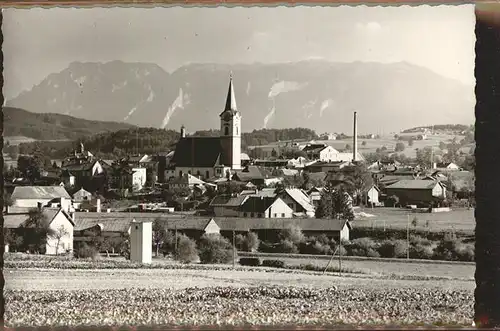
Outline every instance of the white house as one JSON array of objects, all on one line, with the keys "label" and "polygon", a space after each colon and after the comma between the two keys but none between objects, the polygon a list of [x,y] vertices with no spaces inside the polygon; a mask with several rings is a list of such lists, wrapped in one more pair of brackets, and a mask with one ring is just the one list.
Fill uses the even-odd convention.
[{"label": "white house", "polygon": [[90,200],[92,199],[92,194],[84,189],[82,187],[81,189],[74,193],[73,196],[74,201],[81,202],[81,201]]},{"label": "white house", "polygon": [[305,146],[301,151],[305,152],[310,160],[318,160],[322,161],[327,162],[335,161],[338,157],[339,152],[331,146],[324,144],[313,145]]},{"label": "white house", "polygon": [[295,215],[304,215],[308,217],[315,217],[315,208],[309,196],[303,191],[299,189],[287,188],[278,196],[294,211]]},{"label": "white house", "polygon": [[146,168],[133,168],[132,171],[132,187],[134,191],[139,191],[145,186],[147,178],[146,173]]},{"label": "white house", "polygon": [[239,217],[262,218],[292,218],[293,216],[294,210],[287,205],[282,199],[278,198],[270,197],[248,196],[244,203],[239,207],[238,214]]},{"label": "white house", "polygon": [[[44,208],[42,212],[49,224],[49,227],[54,231],[54,235],[48,237],[45,247],[45,254],[50,255],[69,253],[73,251],[73,237],[74,221],[72,216],[62,208],[53,209],[49,208]],[[19,229],[25,224],[29,217],[29,214],[8,214],[4,216],[4,228],[15,229],[22,235],[23,231],[29,231],[29,228],[23,229]]]},{"label": "white house", "polygon": [[11,198],[13,202],[13,206],[23,208],[37,208],[41,203],[44,207],[52,200],[56,198],[64,198],[70,200],[72,199],[64,187],[58,186],[16,186],[12,194]]}]

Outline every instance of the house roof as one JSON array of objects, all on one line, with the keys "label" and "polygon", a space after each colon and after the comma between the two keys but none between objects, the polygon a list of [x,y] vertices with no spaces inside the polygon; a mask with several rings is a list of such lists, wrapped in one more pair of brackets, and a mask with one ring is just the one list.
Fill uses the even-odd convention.
[{"label": "house roof", "polygon": [[262,213],[266,211],[269,207],[273,205],[276,200],[276,198],[271,197],[267,197],[249,196],[240,207],[241,212],[251,212]]},{"label": "house roof", "polygon": [[284,168],[279,170],[281,170],[281,171],[284,176],[294,176],[299,174],[299,171],[295,169],[288,169]]},{"label": "house roof", "polygon": [[280,230],[294,225],[299,227],[304,231],[341,231],[346,224],[351,227],[350,223],[345,220],[329,219],[301,218],[243,218],[235,217],[229,218],[215,217],[214,220],[219,226],[222,231],[228,231],[232,230],[237,231],[266,230]]},{"label": "house roof", "polygon": [[248,181],[258,179],[264,179],[264,177],[262,173],[260,168],[254,165],[249,165],[242,170],[240,171],[236,171],[235,174],[238,179],[242,181]]},{"label": "house roof", "polygon": [[238,207],[242,205],[249,196],[247,195],[241,195],[234,197],[226,195],[220,195],[218,196],[217,196],[211,201],[210,206],[217,206],[234,207]]},{"label": "house roof", "polygon": [[307,145],[301,150],[304,152],[319,152],[324,149],[330,146],[326,145],[327,144],[310,144],[312,145]]},{"label": "house roof", "polygon": [[[103,232],[114,232],[123,233],[127,232],[134,223],[132,219],[115,218],[113,219],[102,219],[100,220],[92,218],[81,218],[76,220],[75,231],[80,231],[92,228],[98,225]],[[148,217],[142,217],[134,220],[139,222],[144,221],[149,221],[153,222],[157,220],[165,225],[166,228],[171,230],[175,229],[182,230],[204,230],[211,221],[211,219],[203,218],[182,218],[178,217],[174,218],[161,218],[155,217],[155,214],[147,213]]]},{"label": "house roof", "polygon": [[436,181],[414,179],[416,180],[401,180],[396,183],[393,184],[386,187],[388,189],[424,189],[424,190],[433,188],[437,185],[440,185],[440,182]]},{"label": "house roof", "polygon": [[11,196],[12,200],[23,199],[48,199],[50,200],[54,198],[63,197],[68,199],[72,199],[65,189],[65,188],[60,186],[16,186]]},{"label": "house roof", "polygon": [[172,161],[178,167],[204,167],[208,168],[213,167],[218,164],[222,154],[222,150],[219,137],[186,137],[180,139],[176,146],[175,152]]},{"label": "house roof", "polygon": [[276,189],[274,188],[263,188],[263,189],[258,191],[255,195],[261,197],[276,197]]},{"label": "house roof", "polygon": [[[24,224],[28,220],[29,214],[27,213],[23,213],[21,214],[10,214],[4,215],[4,228],[18,228]],[[75,225],[74,221],[60,208],[44,208],[42,212],[50,223],[60,211],[62,212],[73,225]]]},{"label": "house roof", "polygon": [[93,161],[80,164],[71,164],[63,166],[64,170],[72,171],[74,172],[91,170],[94,165],[99,161],[95,160]]},{"label": "house roof", "polygon": [[313,205],[312,205],[308,196],[302,190],[294,188],[288,188],[284,190],[292,199],[302,207],[305,211],[310,212],[315,210]]}]

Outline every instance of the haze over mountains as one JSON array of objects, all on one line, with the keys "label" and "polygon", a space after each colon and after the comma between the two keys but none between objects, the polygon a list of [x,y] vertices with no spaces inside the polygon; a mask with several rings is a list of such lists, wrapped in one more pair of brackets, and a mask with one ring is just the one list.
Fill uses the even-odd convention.
[{"label": "haze over mountains", "polygon": [[9,101],[7,105],[41,113],[60,113],[91,120],[123,122],[140,126],[162,127],[177,130],[183,123],[190,132],[219,127],[218,116],[224,106],[228,85],[229,71],[233,71],[237,104],[243,116],[242,131],[264,128],[308,127],[319,132],[350,132],[352,125],[352,111],[359,111],[359,133],[386,133],[420,125],[453,123],[468,124],[473,123],[475,98],[473,86],[467,86],[458,81],[441,76],[427,69],[404,62],[389,64],[360,62],[338,63],[316,60],[297,62],[274,64],[249,64],[232,66],[216,64],[192,64],[184,66],[169,74],[156,64],[115,61],[104,63],[72,63],[63,71],[51,74],[39,84]]}]

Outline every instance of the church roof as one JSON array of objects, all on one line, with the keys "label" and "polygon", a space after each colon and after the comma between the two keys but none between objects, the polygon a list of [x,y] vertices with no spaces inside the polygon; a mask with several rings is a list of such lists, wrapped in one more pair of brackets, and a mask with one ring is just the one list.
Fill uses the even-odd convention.
[{"label": "church roof", "polygon": [[222,152],[222,149],[219,137],[186,137],[180,139],[176,146],[175,153],[172,161],[176,167],[213,167],[219,163]]},{"label": "church roof", "polygon": [[235,113],[238,111],[237,108],[235,94],[233,84],[232,74],[231,73],[230,78],[229,87],[224,110],[221,114],[221,115],[226,112],[230,112]]}]

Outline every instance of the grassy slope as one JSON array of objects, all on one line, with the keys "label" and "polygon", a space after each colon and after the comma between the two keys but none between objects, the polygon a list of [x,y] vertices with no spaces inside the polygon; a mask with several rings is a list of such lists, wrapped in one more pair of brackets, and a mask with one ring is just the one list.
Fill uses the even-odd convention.
[{"label": "grassy slope", "polygon": [[[22,109],[9,107],[3,107],[4,117],[4,135],[8,141],[8,137],[13,137],[13,142],[26,142],[27,138],[38,140],[73,140],[99,133],[117,131],[123,129],[133,128],[135,126],[123,123],[94,121],[81,119],[66,115],[56,114],[47,114],[33,113]],[[26,141],[19,141],[24,139]]]}]

